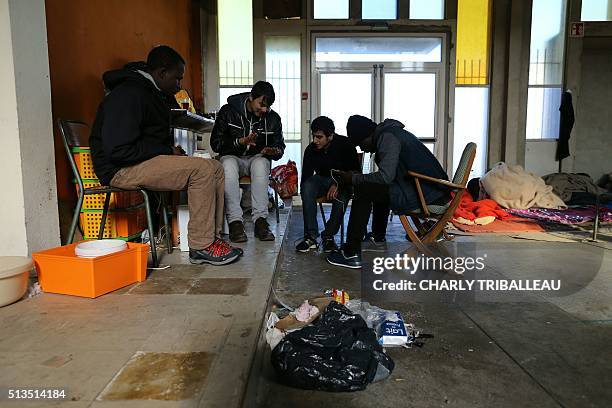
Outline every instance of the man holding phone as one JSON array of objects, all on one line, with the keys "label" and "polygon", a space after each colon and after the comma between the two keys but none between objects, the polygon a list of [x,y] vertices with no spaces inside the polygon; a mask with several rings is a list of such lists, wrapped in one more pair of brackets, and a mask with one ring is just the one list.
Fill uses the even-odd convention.
[{"label": "man holding phone", "polygon": [[249,92],[229,96],[227,102],[218,113],[210,141],[211,148],[218,153],[225,172],[225,205],[227,221],[229,226],[229,237],[232,242],[246,242],[247,238],[244,228],[242,209],[240,205],[240,193],[239,178],[243,176],[251,176],[251,192],[252,214],[255,225],[255,236],[264,241],[270,241],[275,239],[266,220],[268,212],[268,190],[271,161],[280,159],[284,152],[285,147],[280,116],[270,108],[275,99],[274,89],[270,83],[263,81],[258,81]]}]

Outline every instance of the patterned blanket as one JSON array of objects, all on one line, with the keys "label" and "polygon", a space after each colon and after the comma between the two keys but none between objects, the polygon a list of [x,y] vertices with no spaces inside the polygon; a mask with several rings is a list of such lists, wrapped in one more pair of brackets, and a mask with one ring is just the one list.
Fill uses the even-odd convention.
[{"label": "patterned blanket", "polygon": [[[572,225],[586,223],[594,220],[595,216],[595,206],[590,206],[585,208],[551,209],[540,208],[520,209],[508,209],[506,211],[517,216],[548,222]],[[612,208],[604,207],[600,207],[599,222],[612,222]]]}]

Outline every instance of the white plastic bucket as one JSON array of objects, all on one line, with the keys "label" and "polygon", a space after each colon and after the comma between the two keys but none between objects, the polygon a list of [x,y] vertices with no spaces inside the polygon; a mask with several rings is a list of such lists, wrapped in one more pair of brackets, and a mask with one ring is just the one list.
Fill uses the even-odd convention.
[{"label": "white plastic bucket", "polygon": [[29,271],[34,267],[32,260],[26,257],[11,256],[9,257],[0,257],[0,307],[10,304],[22,298],[26,291],[28,286]]},{"label": "white plastic bucket", "polygon": [[75,247],[75,254],[77,257],[88,258],[93,258],[106,255],[113,253],[122,251],[128,248],[127,244],[125,241],[113,239],[107,239],[105,240],[97,240],[82,242]]}]

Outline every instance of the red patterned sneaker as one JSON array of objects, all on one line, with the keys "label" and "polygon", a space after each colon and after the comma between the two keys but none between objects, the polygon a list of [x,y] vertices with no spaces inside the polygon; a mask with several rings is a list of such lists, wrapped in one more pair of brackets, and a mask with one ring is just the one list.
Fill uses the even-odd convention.
[{"label": "red patterned sneaker", "polygon": [[227,244],[223,240],[216,238],[213,243],[206,248],[201,250],[190,249],[189,254],[189,259],[192,264],[199,264],[208,263],[214,265],[224,265],[232,262],[240,256],[242,251],[236,248],[233,248]]},{"label": "red patterned sneaker", "polygon": [[220,243],[220,245],[222,245],[231,250],[232,249],[239,251],[241,257],[243,255],[244,251],[239,247],[233,247],[226,241],[220,238],[215,238],[215,241]]}]

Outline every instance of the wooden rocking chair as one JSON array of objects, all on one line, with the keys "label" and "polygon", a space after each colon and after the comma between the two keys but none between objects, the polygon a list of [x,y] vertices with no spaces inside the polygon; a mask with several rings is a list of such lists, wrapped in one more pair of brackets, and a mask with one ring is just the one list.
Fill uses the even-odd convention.
[{"label": "wooden rocking chair", "polygon": [[[453,178],[452,182],[431,177],[410,171],[407,172],[406,177],[414,179],[421,206],[418,210],[399,215],[400,219],[409,239],[420,249],[424,248],[424,244],[435,242],[441,234],[447,241],[452,239],[445,230],[446,225],[451,219],[460,201],[466,186],[476,153],[476,143],[468,143],[465,148],[458,166]],[[448,203],[444,205],[426,204],[421,187],[421,180],[427,182],[435,183],[447,187],[450,191],[455,193],[453,199]],[[423,224],[423,220],[435,219],[435,223],[432,225]],[[410,217],[416,228],[416,232],[412,227],[409,222],[407,217]]]}]

